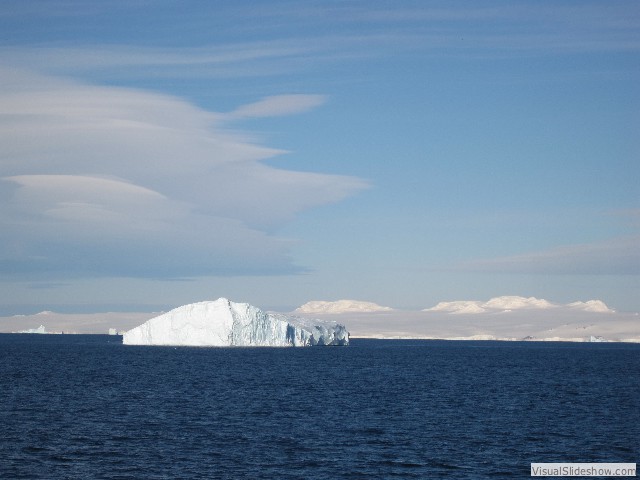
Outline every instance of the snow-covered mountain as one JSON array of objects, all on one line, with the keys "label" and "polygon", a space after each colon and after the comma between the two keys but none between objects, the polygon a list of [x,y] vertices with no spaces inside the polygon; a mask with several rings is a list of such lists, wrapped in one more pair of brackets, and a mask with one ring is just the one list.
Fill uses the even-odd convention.
[{"label": "snow-covered mountain", "polygon": [[586,302],[579,301],[571,303],[565,306],[575,310],[580,310],[589,312],[608,313],[613,313],[616,311],[609,308],[603,301],[599,300],[590,300]]},{"label": "snow-covered mountain", "polygon": [[268,313],[246,303],[234,303],[224,297],[214,301],[201,302],[182,306],[149,320],[143,324],[124,333],[122,342],[127,345],[174,345],[197,346],[279,346],[347,345],[349,341],[349,334],[344,326],[332,321],[307,319],[280,314]]},{"label": "snow-covered mountain", "polygon": [[310,301],[295,310],[295,313],[306,314],[329,314],[352,313],[368,313],[375,312],[392,311],[392,308],[383,306],[370,302],[343,299],[336,301]]},{"label": "snow-covered mountain", "polygon": [[552,303],[546,300],[533,297],[511,296],[502,296],[493,298],[485,302],[472,300],[441,302],[435,306],[422,311],[442,312],[446,312],[454,314],[468,314],[492,312],[505,312],[517,310],[543,310],[564,308],[565,309],[578,310],[590,312],[607,313],[614,313],[605,303],[599,300],[592,300],[585,302],[580,301],[564,305]]},{"label": "snow-covered mountain", "polygon": [[499,297],[493,298],[483,304],[483,308],[498,310],[534,309],[544,309],[553,308],[557,306],[546,300],[533,297],[509,296],[503,296]]}]

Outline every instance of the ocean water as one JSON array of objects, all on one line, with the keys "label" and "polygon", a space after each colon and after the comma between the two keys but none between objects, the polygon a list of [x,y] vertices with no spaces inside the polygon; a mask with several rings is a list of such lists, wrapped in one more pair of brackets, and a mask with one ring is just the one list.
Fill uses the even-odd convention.
[{"label": "ocean water", "polygon": [[640,345],[448,341],[353,340],[350,347],[284,348],[191,348],[122,346],[121,337],[96,335],[0,335],[0,479],[292,479],[509,478],[529,477],[531,462],[640,462]]}]

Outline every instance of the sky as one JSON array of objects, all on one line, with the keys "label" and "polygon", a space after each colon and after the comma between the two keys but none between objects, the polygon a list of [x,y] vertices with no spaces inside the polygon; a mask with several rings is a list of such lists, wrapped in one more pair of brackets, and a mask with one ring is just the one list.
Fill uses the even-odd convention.
[{"label": "sky", "polygon": [[60,312],[155,311],[221,296],[285,312],[312,300],[356,299],[401,309],[426,309],[442,301],[483,300],[502,295],[533,296],[560,303],[599,299],[619,311],[640,312],[640,8],[637,1],[275,1],[159,1],[0,0],[0,316],[51,310]]}]

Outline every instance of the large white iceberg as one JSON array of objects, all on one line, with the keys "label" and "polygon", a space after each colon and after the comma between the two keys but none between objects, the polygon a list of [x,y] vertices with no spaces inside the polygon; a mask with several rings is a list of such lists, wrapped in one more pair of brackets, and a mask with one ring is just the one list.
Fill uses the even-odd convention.
[{"label": "large white iceberg", "polygon": [[333,321],[314,320],[273,313],[268,313],[246,303],[234,303],[224,297],[214,301],[206,301],[182,306],[149,320],[143,324],[128,331],[123,334],[123,343],[127,345],[239,346],[270,346],[274,347],[328,345],[349,345],[349,334],[344,326]]}]

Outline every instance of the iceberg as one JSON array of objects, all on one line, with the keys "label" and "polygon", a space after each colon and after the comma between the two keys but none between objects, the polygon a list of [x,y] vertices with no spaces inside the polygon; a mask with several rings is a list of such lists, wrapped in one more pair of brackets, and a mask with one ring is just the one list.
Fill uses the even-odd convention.
[{"label": "iceberg", "polygon": [[46,334],[48,333],[44,325],[41,325],[37,328],[35,328],[24,330],[17,332],[18,333],[37,334]]},{"label": "iceberg", "polygon": [[268,313],[246,303],[235,303],[225,298],[221,298],[217,300],[201,302],[185,305],[153,318],[123,334],[123,344],[128,345],[215,346],[221,347],[240,346],[268,346],[273,347],[331,345],[349,345],[349,333],[344,326],[334,321],[315,320],[274,313]]}]

